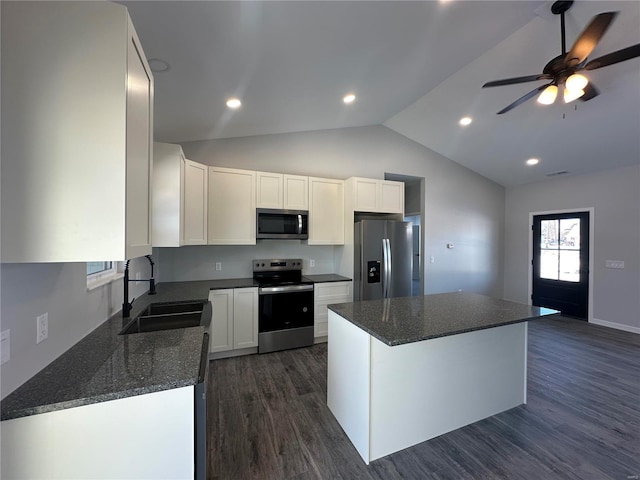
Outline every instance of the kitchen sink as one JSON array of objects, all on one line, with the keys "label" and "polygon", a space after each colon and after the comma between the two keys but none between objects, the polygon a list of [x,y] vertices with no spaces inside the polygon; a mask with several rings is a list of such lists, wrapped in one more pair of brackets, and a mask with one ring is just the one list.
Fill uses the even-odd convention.
[{"label": "kitchen sink", "polygon": [[203,317],[207,309],[205,307],[209,302],[197,301],[199,302],[183,302],[155,303],[151,304],[136,317],[127,324],[119,334],[123,335],[156,331],[185,328],[203,325]]}]

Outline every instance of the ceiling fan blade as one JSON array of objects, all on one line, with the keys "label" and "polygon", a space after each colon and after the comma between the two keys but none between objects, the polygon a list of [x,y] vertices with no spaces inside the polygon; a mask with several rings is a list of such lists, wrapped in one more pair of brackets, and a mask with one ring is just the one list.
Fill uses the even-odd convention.
[{"label": "ceiling fan blade", "polygon": [[573,67],[584,61],[591,53],[619,12],[606,12],[597,15],[593,18],[588,26],[581,33],[570,50],[565,57],[565,66]]},{"label": "ceiling fan blade", "polygon": [[592,83],[588,83],[584,89],[585,94],[578,98],[582,101],[587,101],[599,95],[599,92]]},{"label": "ceiling fan blade", "polygon": [[553,83],[549,83],[538,87],[518,99],[497,113],[498,115],[503,114],[509,111],[535,96],[540,92]]},{"label": "ceiling fan blade", "polygon": [[481,88],[500,86],[522,83],[530,82],[540,80],[547,80],[552,79],[552,76],[545,74],[539,74],[541,75],[536,75],[517,77],[507,79],[492,81],[484,84]]},{"label": "ceiling fan blade", "polygon": [[632,46],[607,54],[592,60],[587,63],[584,68],[586,70],[592,70],[610,65],[621,62],[640,56],[640,43]]}]

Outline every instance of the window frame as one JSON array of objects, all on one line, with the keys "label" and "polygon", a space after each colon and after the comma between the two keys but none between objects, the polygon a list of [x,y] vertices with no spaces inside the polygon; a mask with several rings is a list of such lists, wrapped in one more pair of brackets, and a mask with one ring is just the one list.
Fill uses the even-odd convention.
[{"label": "window frame", "polygon": [[[113,261],[105,261],[104,263],[112,263],[110,268],[93,273],[86,273],[87,290],[92,290],[104,285],[108,284],[123,277],[121,262]],[[85,262],[85,272],[87,272],[89,263],[99,263],[97,262]]]}]

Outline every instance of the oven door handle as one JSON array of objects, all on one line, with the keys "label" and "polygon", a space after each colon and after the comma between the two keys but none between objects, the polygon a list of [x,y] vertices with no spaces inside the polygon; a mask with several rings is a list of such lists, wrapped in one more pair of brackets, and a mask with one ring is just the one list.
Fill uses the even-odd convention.
[{"label": "oven door handle", "polygon": [[296,285],[273,287],[265,287],[259,288],[259,295],[272,294],[288,293],[295,292],[309,291],[313,291],[315,285],[311,284],[305,284],[303,285]]}]

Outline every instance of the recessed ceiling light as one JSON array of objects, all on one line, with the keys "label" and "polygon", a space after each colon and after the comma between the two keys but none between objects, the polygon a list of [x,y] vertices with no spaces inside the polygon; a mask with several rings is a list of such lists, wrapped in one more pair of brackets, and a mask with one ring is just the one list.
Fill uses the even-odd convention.
[{"label": "recessed ceiling light", "polygon": [[343,102],[346,104],[350,104],[354,102],[356,98],[357,97],[353,94],[348,94],[343,97]]},{"label": "recessed ceiling light", "polygon": [[231,108],[232,109],[236,109],[240,107],[241,106],[241,102],[239,99],[235,98],[229,98],[226,103],[227,107]]},{"label": "recessed ceiling light", "polygon": [[153,73],[163,73],[169,71],[171,68],[167,61],[157,58],[149,58],[148,63],[150,68]]},{"label": "recessed ceiling light", "polygon": [[459,120],[459,124],[462,126],[467,126],[472,123],[472,118],[467,116],[465,116]]},{"label": "recessed ceiling light", "polygon": [[530,159],[526,160],[526,164],[531,166],[536,165],[539,163],[539,159],[535,158],[528,158]]}]

